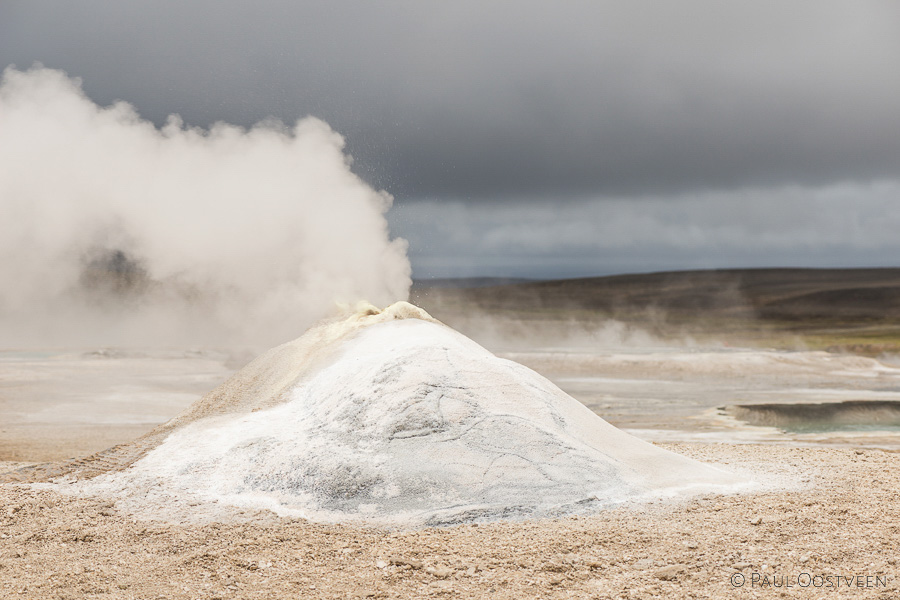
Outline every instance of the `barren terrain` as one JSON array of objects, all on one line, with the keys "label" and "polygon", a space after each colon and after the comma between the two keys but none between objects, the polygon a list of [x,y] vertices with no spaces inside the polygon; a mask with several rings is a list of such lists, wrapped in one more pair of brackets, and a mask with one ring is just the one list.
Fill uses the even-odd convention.
[{"label": "barren terrain", "polygon": [[0,596],[7,598],[201,599],[252,598],[407,598],[442,597],[525,598],[828,598],[843,597],[892,599],[900,596],[900,504],[896,501],[900,455],[878,451],[770,446],[685,444],[666,448],[752,474],[762,483],[790,487],[744,495],[701,497],[686,501],[624,506],[592,517],[536,522],[513,522],[408,531],[371,530],[275,519],[268,513],[246,514],[244,523],[188,525],[136,520],[107,502],[12,486],[0,487]]},{"label": "barren terrain", "polygon": [[[768,443],[658,443],[662,447],[732,470],[758,483],[753,492],[624,505],[591,516],[541,521],[518,521],[402,531],[319,524],[250,511],[227,523],[175,523],[137,518],[111,499],[78,497],[64,493],[66,487],[0,485],[0,598],[67,599],[391,598],[454,597],[495,598],[900,598],[900,500],[900,453],[863,446],[837,433],[832,447],[772,433]],[[534,329],[553,333],[563,325],[589,328],[613,318],[658,339],[692,337],[733,345],[828,349],[837,357],[847,353],[888,358],[900,348],[900,318],[895,291],[900,288],[900,270],[879,269],[850,271],[774,270],[643,275],[562,282],[529,283],[473,289],[420,288],[414,300],[455,328],[485,331],[485,318],[507,317],[488,337]],[[126,390],[103,391],[117,419],[91,426],[58,413],[40,389],[17,384],[0,389],[0,409],[18,419],[0,439],[0,473],[36,461],[90,453],[111,442],[124,441],[154,424],[129,422]],[[143,382],[145,392],[168,393],[174,415],[187,398],[171,394],[210,388],[230,370],[210,362],[203,363],[203,379],[177,391],[169,378]],[[596,405],[624,424],[638,419],[604,397]],[[817,385],[803,374],[804,393],[814,402],[831,381]],[[40,419],[26,413],[32,397],[44,403]],[[101,368],[121,371],[125,358]],[[536,341],[526,336],[516,341],[517,348]],[[888,388],[868,395],[887,399]],[[744,373],[748,387],[757,379]],[[689,418],[676,427],[691,428]],[[862,387],[850,394],[864,398]],[[40,379],[49,386],[55,375]]]}]

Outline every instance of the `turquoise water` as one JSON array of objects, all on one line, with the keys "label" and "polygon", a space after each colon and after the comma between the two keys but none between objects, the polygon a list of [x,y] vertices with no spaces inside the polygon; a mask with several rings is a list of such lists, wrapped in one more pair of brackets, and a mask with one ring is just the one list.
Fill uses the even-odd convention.
[{"label": "turquoise water", "polygon": [[900,432],[900,401],[886,400],[848,400],[837,402],[773,403],[724,407],[723,412],[750,425],[774,427],[789,433],[878,432]]},{"label": "turquoise water", "polygon": [[874,423],[870,424],[863,423],[857,424],[835,424],[810,422],[808,423],[779,428],[788,433],[824,433],[847,432],[877,432],[900,433],[900,423],[886,424],[878,424]]}]

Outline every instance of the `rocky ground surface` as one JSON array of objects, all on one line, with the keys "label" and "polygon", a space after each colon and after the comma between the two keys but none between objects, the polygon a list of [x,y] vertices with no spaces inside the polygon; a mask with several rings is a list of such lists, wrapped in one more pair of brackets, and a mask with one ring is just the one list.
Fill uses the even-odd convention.
[{"label": "rocky ground surface", "polygon": [[137,520],[106,500],[81,498],[19,486],[0,486],[0,597],[46,599],[100,598],[104,599],[457,598],[842,598],[900,598],[900,502],[897,497],[900,454],[871,450],[751,445],[677,444],[667,448],[753,475],[771,487],[751,494],[701,497],[614,508],[593,516],[534,522],[509,522],[406,531],[387,531],[277,519],[270,513],[245,514],[240,522],[197,525]]}]

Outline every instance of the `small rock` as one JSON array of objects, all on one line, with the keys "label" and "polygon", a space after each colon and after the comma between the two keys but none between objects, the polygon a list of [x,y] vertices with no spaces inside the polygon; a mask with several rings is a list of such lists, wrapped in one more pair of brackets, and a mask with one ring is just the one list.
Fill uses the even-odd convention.
[{"label": "small rock", "polygon": [[102,516],[109,517],[115,516],[115,512],[110,509],[103,509],[105,510],[101,510],[99,514]]},{"label": "small rock", "polygon": [[420,561],[415,559],[406,559],[398,557],[394,557],[389,560],[390,564],[398,566],[408,566],[414,569],[422,569],[424,564]]},{"label": "small rock", "polygon": [[801,564],[805,564],[806,563],[810,560],[810,556],[808,555],[802,555],[799,560]]},{"label": "small rock", "polygon": [[634,565],[636,568],[643,569],[648,568],[654,566],[654,562],[647,558],[637,560]]},{"label": "small rock", "polygon": [[750,524],[756,526],[761,524],[762,523],[762,519],[759,515],[750,521]]},{"label": "small rock", "polygon": [[699,544],[695,541],[689,541],[685,544],[688,549],[697,549]]},{"label": "small rock", "polygon": [[438,565],[440,566],[435,566],[426,568],[425,572],[430,574],[438,578],[443,579],[449,577],[453,573],[453,569],[448,567]]},{"label": "small rock", "polygon": [[740,571],[747,568],[751,566],[751,564],[746,562],[733,563],[732,568],[738,571]]},{"label": "small rock", "polygon": [[665,581],[675,580],[680,572],[684,570],[683,565],[669,565],[671,566],[664,567],[654,572],[653,576],[658,579]]},{"label": "small rock", "polygon": [[378,559],[380,560],[376,560],[375,565],[378,568],[382,569],[388,566],[389,562],[382,560]]},{"label": "small rock", "polygon": [[453,590],[452,588],[453,584],[449,581],[439,580],[441,581],[435,581],[430,584],[429,588],[438,594],[451,594]]}]

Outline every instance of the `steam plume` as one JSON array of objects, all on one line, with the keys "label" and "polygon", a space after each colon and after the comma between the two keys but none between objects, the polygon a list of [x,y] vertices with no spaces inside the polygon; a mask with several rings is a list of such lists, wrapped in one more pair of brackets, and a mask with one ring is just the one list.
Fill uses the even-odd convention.
[{"label": "steam plume", "polygon": [[384,215],[393,200],[387,193],[373,190],[350,171],[350,159],[343,152],[343,138],[318,118],[303,118],[290,129],[279,122],[262,122],[249,129],[218,122],[208,130],[186,127],[174,114],[160,130],[124,102],[100,108],[64,72],[36,66],[26,71],[7,68],[0,83],[0,278],[0,345],[87,343],[95,344],[228,343],[269,344],[298,336],[311,321],[334,309],[335,302],[351,303],[364,298],[379,305],[406,298],[411,278],[404,239],[391,240]]}]

